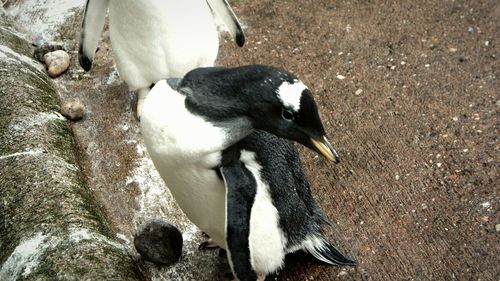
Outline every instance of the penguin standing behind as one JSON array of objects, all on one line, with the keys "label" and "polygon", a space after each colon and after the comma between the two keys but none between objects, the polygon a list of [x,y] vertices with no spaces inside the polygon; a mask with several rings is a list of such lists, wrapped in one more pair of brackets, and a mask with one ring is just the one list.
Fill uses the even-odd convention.
[{"label": "penguin standing behind", "polygon": [[240,280],[252,280],[277,271],[283,266],[285,255],[300,250],[307,251],[319,260],[330,264],[355,265],[354,261],[343,255],[328,242],[321,231],[321,226],[328,221],[313,199],[296,150],[293,143],[280,137],[296,141],[320,153],[330,160],[338,161],[337,154],[325,137],[325,133],[315,102],[309,89],[295,77],[286,71],[266,66],[254,65],[235,68],[201,68],[193,70],[180,79],[162,80],[154,86],[145,101],[141,124],[141,129],[147,149],[156,167],[180,207],[190,220],[210,236],[214,243],[227,250],[229,263],[236,278]]},{"label": "penguin standing behind", "polygon": [[245,38],[241,27],[227,0],[87,0],[79,46],[79,62],[84,70],[90,71],[99,39],[104,25],[106,13],[109,9],[109,23],[110,37],[115,61],[119,74],[132,91],[138,91],[137,110],[137,116],[140,117],[143,102],[151,86],[159,80],[171,77],[181,77],[194,68],[208,66],[213,66],[218,53],[219,41],[217,29],[212,11],[221,19],[238,45],[243,46]]}]

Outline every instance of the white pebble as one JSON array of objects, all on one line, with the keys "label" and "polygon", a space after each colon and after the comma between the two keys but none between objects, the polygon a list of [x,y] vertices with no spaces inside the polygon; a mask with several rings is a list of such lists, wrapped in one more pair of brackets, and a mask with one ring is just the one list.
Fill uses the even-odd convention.
[{"label": "white pebble", "polygon": [[60,75],[67,70],[69,66],[70,60],[68,53],[62,50],[56,50],[58,51],[50,52],[44,55],[44,59],[47,66],[49,75],[54,78]]},{"label": "white pebble", "polygon": [[359,89],[355,91],[355,95],[359,95],[364,91],[361,89]]},{"label": "white pebble", "polygon": [[340,80],[342,80],[346,78],[345,76],[341,75],[337,75],[336,78]]},{"label": "white pebble", "polygon": [[80,120],[83,118],[85,109],[84,105],[80,100],[76,99],[77,100],[69,101],[67,102],[62,105],[61,110],[61,114],[70,120],[75,121]]},{"label": "white pebble", "polygon": [[484,208],[490,208],[491,207],[491,203],[489,202],[485,202],[480,205]]}]

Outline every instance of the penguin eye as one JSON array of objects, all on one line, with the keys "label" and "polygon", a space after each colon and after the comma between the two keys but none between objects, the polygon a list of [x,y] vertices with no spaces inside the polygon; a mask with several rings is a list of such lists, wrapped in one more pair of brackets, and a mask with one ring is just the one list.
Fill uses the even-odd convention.
[{"label": "penguin eye", "polygon": [[294,115],[290,110],[284,109],[283,108],[282,114],[282,118],[288,121],[293,121],[294,119]]}]

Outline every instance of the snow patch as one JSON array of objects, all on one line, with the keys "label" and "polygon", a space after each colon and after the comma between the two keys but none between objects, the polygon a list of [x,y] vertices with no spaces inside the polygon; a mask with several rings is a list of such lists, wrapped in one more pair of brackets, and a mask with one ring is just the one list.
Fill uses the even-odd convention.
[{"label": "snow patch", "polygon": [[15,63],[22,62],[27,64],[38,70],[43,72],[45,68],[42,64],[35,60],[31,58],[16,52],[10,48],[4,45],[0,45],[0,59],[6,59],[7,61],[11,61]]},{"label": "snow patch", "polygon": [[4,155],[0,156],[0,160],[21,156],[37,156],[45,152],[41,149],[33,149],[35,150],[30,150],[22,152],[12,153],[13,154]]},{"label": "snow patch", "polygon": [[60,237],[48,235],[38,232],[36,233],[30,238],[21,242],[14,250],[5,262],[1,265],[0,272],[0,280],[5,281],[13,281],[19,279],[19,277],[26,277],[35,271],[43,255],[48,248],[53,248],[62,243],[80,243],[83,241],[90,241],[93,243],[104,243],[126,252],[125,246],[107,237],[92,230],[80,227],[69,227],[68,230],[69,233],[66,240]]},{"label": "snow patch", "polygon": [[69,227],[69,241],[75,243],[79,243],[83,241],[101,242],[124,251],[126,251],[125,247],[121,244],[103,235],[92,230],[86,228],[76,227]]},{"label": "snow patch", "polygon": [[31,238],[20,243],[14,250],[7,260],[5,261],[0,270],[0,280],[9,281],[18,279],[19,276],[26,277],[34,271],[38,265],[39,261],[45,250],[51,246],[51,241],[46,241],[48,236],[39,232],[34,234]]},{"label": "snow patch", "polygon": [[68,18],[74,16],[77,11],[83,8],[85,4],[85,0],[74,0],[70,1],[64,0],[31,0],[27,1],[17,1],[7,9],[7,13],[10,15],[35,38],[38,40],[47,41],[53,41],[57,39],[57,31]]},{"label": "snow patch", "polygon": [[110,73],[108,77],[105,82],[106,85],[112,85],[116,83],[114,82],[121,82],[121,80],[119,78],[119,74],[115,65],[113,65],[112,71]]},{"label": "snow patch", "polygon": [[166,215],[164,209],[170,210],[173,208],[171,202],[174,200],[154,166],[154,165],[148,154],[144,145],[139,142],[136,147],[139,156],[138,163],[126,180],[126,185],[136,183],[139,187],[141,191],[141,194],[138,199],[140,207],[139,216],[144,217],[165,217]]},{"label": "snow patch", "polygon": [[5,27],[0,27],[0,30],[3,30],[17,37],[22,39],[27,40],[26,35],[15,30],[11,28]]},{"label": "snow patch", "polygon": [[39,127],[45,125],[45,124],[54,120],[65,120],[64,116],[63,116],[58,112],[43,112],[26,117],[17,121],[9,126],[9,134],[14,134],[16,133],[28,131],[35,127]]}]

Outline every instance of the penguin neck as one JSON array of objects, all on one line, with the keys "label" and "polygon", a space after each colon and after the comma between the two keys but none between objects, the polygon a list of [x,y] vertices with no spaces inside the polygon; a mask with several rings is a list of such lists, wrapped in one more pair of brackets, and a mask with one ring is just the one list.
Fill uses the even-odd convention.
[{"label": "penguin neck", "polygon": [[210,103],[199,103],[199,100],[193,96],[187,95],[185,101],[185,108],[194,115],[196,115],[204,119],[215,127],[219,128],[224,132],[225,138],[224,144],[228,147],[239,141],[255,131],[254,125],[253,125],[251,120],[243,113],[249,109],[244,104],[236,105],[227,100],[226,102],[212,98]]},{"label": "penguin neck", "polygon": [[237,142],[253,132],[256,129],[250,116],[255,106],[255,102],[256,97],[249,94],[245,87],[236,83],[227,83],[223,84],[212,84],[208,91],[205,86],[201,89],[197,88],[183,87],[179,84],[178,92],[185,96],[185,106],[188,111],[204,119],[212,124],[213,126],[218,127],[225,131],[227,135],[226,142],[231,145]]}]

